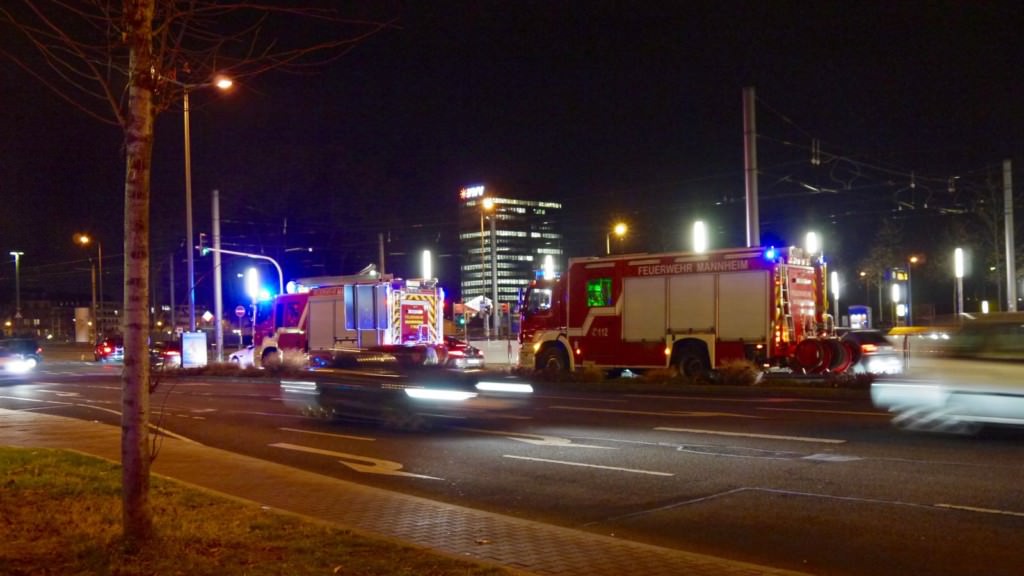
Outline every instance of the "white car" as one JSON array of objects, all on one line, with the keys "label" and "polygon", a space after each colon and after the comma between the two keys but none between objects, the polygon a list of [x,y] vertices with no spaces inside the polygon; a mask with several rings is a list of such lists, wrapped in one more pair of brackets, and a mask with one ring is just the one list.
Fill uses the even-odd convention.
[{"label": "white car", "polygon": [[1006,313],[975,317],[965,316],[960,325],[952,327],[948,332],[936,332],[936,337],[927,347],[911,358],[907,372],[902,376],[883,377],[871,384],[871,394],[874,405],[894,413],[894,424],[905,429],[942,432],[973,433],[985,425],[1024,426],[1024,313]]},{"label": "white car", "polygon": [[229,355],[229,361],[243,368],[254,367],[253,356],[253,346],[250,345],[234,352]]}]

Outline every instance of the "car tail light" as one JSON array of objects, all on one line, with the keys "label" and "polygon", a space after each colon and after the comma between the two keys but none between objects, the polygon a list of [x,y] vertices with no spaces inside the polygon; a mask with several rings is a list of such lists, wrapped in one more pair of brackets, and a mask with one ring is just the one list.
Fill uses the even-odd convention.
[{"label": "car tail light", "polygon": [[106,354],[110,354],[112,352],[112,348],[110,346],[106,345],[105,344],[102,348],[102,353]]},{"label": "car tail light", "polygon": [[866,343],[861,345],[861,351],[864,353],[873,353],[878,351],[878,346],[874,344]]}]

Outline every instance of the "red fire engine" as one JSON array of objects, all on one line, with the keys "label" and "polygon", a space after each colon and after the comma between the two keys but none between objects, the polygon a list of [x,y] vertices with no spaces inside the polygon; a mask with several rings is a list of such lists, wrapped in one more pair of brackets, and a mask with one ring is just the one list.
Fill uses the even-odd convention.
[{"label": "red fire engine", "polygon": [[279,360],[290,351],[315,357],[318,352],[350,348],[398,351],[422,354],[428,363],[436,363],[444,353],[443,322],[444,292],[435,279],[405,280],[374,273],[301,279],[296,281],[297,292],[276,296],[267,316],[257,327],[252,359],[254,363],[263,364]]},{"label": "red fire engine", "polygon": [[695,253],[634,254],[570,259],[565,275],[556,280],[536,280],[524,291],[521,304],[520,366],[543,370],[572,370],[585,367],[638,370],[671,367],[688,376],[699,375],[730,360],[747,359],[765,368],[784,368],[807,373],[840,372],[849,367],[854,357],[853,349],[836,338],[827,308],[825,263],[811,258],[798,248],[783,248],[744,248]]}]

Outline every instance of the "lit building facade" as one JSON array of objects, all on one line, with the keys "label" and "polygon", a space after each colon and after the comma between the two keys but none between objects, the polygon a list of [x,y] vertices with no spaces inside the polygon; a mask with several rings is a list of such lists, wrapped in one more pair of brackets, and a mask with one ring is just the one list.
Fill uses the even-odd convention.
[{"label": "lit building facade", "polygon": [[481,186],[474,186],[461,189],[459,206],[460,282],[461,300],[465,302],[481,296],[492,300],[496,278],[498,304],[508,304],[510,309],[515,305],[520,290],[536,277],[548,255],[552,258],[555,274],[560,272],[563,258],[562,239],[559,222],[562,208],[561,203],[519,199]]}]

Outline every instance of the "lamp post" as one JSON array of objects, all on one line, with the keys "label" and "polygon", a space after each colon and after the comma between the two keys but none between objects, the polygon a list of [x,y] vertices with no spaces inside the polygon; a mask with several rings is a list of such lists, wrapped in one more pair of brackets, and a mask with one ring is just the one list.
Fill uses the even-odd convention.
[{"label": "lamp post", "polygon": [[611,254],[611,237],[613,234],[620,239],[623,238],[628,231],[628,226],[624,223],[620,222],[615,224],[611,230],[606,235],[606,254]]},{"label": "lamp post", "polygon": [[255,346],[256,342],[255,337],[257,309],[257,305],[259,294],[259,274],[258,269],[254,267],[250,267],[245,274],[245,291],[251,300],[252,310],[252,341]]},{"label": "lamp post", "polygon": [[907,293],[906,297],[907,305],[907,317],[906,326],[913,326],[912,286],[912,271],[913,265],[918,263],[923,259],[916,255],[911,255],[908,260],[907,275]]},{"label": "lamp post", "polygon": [[842,316],[840,312],[839,305],[840,291],[839,280],[837,271],[832,271],[830,275],[831,287],[832,294],[834,299],[835,315],[834,321],[836,326],[842,325]]},{"label": "lamp post", "polygon": [[964,261],[963,250],[957,246],[954,251],[954,264],[955,286],[955,302],[956,314],[959,320],[963,313],[963,289]]},{"label": "lamp post", "polygon": [[891,298],[893,306],[893,325],[898,327],[900,315],[899,309],[901,298],[901,292],[899,282],[894,280],[891,286]]},{"label": "lamp post", "polygon": [[16,332],[22,317],[21,313],[20,294],[20,257],[25,253],[20,251],[12,251],[8,253],[14,257],[15,271],[15,291],[16,301],[15,324],[14,328]]},{"label": "lamp post", "polygon": [[699,221],[694,222],[692,234],[693,234],[693,251],[697,253],[702,253],[706,251],[708,246],[706,227],[703,221],[697,220]]},{"label": "lamp post", "polygon": [[187,274],[189,309],[189,332],[196,332],[195,304],[194,257],[192,206],[190,136],[189,93],[193,90],[212,86],[222,90],[228,90],[234,82],[229,78],[220,76],[215,78],[213,82],[200,84],[189,84],[177,83],[183,90],[184,153],[186,198],[186,222]]},{"label": "lamp post", "polygon": [[[102,334],[101,320],[103,309],[104,296],[103,295],[102,244],[100,240],[85,234],[76,234],[75,241],[83,246],[87,246],[95,240],[97,248],[97,263],[93,268],[93,276],[92,280],[93,288],[93,296],[92,300],[93,310],[94,338]],[[99,296],[97,300],[97,284],[99,288],[98,292]],[[98,275],[95,273],[98,266]]]},{"label": "lamp post", "polygon": [[[481,200],[480,225],[480,250],[481,266],[480,270],[481,290],[481,308],[486,298],[486,272],[487,268],[486,263],[485,230],[484,226],[486,213],[495,210],[493,199],[486,197]],[[490,340],[490,319],[486,313],[483,316],[484,339]],[[492,300],[492,307],[491,314],[494,314],[497,306],[497,302]],[[494,225],[492,216],[492,237],[491,239],[493,255],[493,244],[494,240],[493,235]],[[492,259],[492,281],[494,280],[493,267],[493,256]],[[496,284],[494,291],[496,293]]]}]

